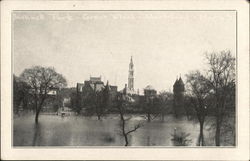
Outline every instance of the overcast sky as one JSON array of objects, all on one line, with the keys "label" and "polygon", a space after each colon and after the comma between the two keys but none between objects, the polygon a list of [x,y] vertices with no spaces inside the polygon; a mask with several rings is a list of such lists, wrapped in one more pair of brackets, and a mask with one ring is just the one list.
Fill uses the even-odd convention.
[{"label": "overcast sky", "polygon": [[69,87],[75,87],[77,82],[83,82],[91,76],[101,76],[104,81],[109,80],[110,84],[117,85],[120,90],[128,80],[128,68],[131,55],[133,56],[135,71],[135,89],[142,89],[150,84],[158,91],[165,90],[172,90],[172,86],[177,76],[181,74],[184,80],[187,73],[192,70],[201,69],[205,68],[204,59],[204,53],[214,51],[231,50],[234,55],[236,51],[235,43],[236,39],[235,16],[235,12],[231,11],[160,11],[143,12],[141,11],[104,11],[44,12],[39,11],[19,12],[13,12],[14,34],[13,44],[14,54],[14,74],[18,75],[26,68],[36,65],[55,67],[56,71],[63,74],[67,80]]}]

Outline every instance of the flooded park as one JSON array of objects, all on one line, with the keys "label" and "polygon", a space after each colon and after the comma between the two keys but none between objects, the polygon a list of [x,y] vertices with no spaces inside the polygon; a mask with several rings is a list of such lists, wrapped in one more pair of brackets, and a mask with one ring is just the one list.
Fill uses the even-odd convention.
[{"label": "flooded park", "polygon": [[[16,146],[124,146],[124,140],[122,135],[121,135],[119,115],[114,115],[116,114],[106,116],[99,120],[95,117],[75,116],[68,116],[63,117],[55,115],[45,115],[41,114],[38,125],[34,123],[34,115],[26,114],[26,115],[14,118],[14,126],[13,145]],[[194,121],[190,121],[185,117],[176,120],[173,116],[166,116],[164,121],[157,119],[150,122],[144,121],[143,115],[134,115],[129,121],[128,127],[139,122],[143,122],[143,126],[129,136],[130,144],[129,146],[173,146],[171,139],[175,131],[189,134],[188,138],[189,142],[188,146],[196,146],[199,135],[199,123]],[[204,128],[204,135],[206,146],[214,146],[214,131],[211,127],[212,122],[206,121]],[[230,144],[224,142],[225,146],[230,146]]]},{"label": "flooded park", "polygon": [[[176,146],[236,146],[236,81],[236,53],[234,49],[227,45],[212,50],[204,47],[203,43],[214,42],[214,37],[206,36],[210,31],[214,36],[224,30],[224,26],[234,26],[235,21],[230,19],[231,24],[225,25],[225,21],[221,22],[222,29],[218,30],[218,23],[221,19],[216,20],[213,27],[204,29],[204,23],[191,21],[184,24],[174,23],[171,30],[169,25],[165,26],[169,20],[161,19],[170,13],[149,13],[154,17],[161,17],[149,19],[147,12],[125,12],[121,13],[108,11],[104,13],[91,12],[56,12],[52,14],[40,11],[36,13],[20,12],[14,13],[13,30],[15,37],[13,56],[14,60],[13,87],[13,101],[12,140],[13,146],[70,146],[74,147],[119,146],[130,146],[134,147],[155,146],[171,147]],[[204,41],[193,42],[196,31],[193,31],[194,26],[200,26],[205,35]],[[200,19],[201,13],[197,14],[182,12],[172,17],[183,17],[192,20],[196,16]],[[44,21],[28,21],[19,17],[40,16],[44,17]],[[68,15],[72,21],[66,21],[61,17],[64,13]],[[82,13],[90,18],[85,23]],[[208,13],[203,13],[205,18],[213,16]],[[183,36],[171,35],[171,34],[175,31]],[[122,22],[116,18],[121,16],[125,18]],[[49,27],[41,28],[41,23]],[[222,41],[218,40],[214,45],[218,45]],[[60,17],[60,24],[55,18]],[[204,37],[197,33],[197,38]],[[103,30],[103,26],[110,26],[104,30]],[[236,43],[233,38],[230,43]],[[236,33],[233,29],[230,33]],[[191,30],[187,31],[188,25]],[[26,49],[30,50],[28,55]]]}]

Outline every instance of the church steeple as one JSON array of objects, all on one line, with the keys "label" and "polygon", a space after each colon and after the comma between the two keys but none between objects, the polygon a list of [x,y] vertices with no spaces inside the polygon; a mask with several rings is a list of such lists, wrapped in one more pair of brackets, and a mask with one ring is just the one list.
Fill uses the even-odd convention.
[{"label": "church steeple", "polygon": [[129,70],[133,70],[133,65],[134,67],[132,55],[131,57],[129,66]]},{"label": "church steeple", "polygon": [[129,67],[128,83],[128,88],[130,91],[134,91],[134,68],[133,59],[131,55],[131,57]]}]

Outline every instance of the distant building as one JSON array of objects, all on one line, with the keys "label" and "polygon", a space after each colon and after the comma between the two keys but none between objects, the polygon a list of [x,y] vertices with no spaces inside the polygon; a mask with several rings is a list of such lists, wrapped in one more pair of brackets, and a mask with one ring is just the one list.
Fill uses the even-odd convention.
[{"label": "distant building", "polygon": [[157,96],[157,91],[152,87],[154,86],[149,85],[145,87],[144,90],[144,102],[145,100],[147,104],[152,106],[153,102],[153,101]]},{"label": "distant building", "polygon": [[[79,108],[83,107],[84,101],[84,99],[90,95],[91,95],[96,92],[100,92],[105,89],[105,87],[104,83],[101,79],[101,77],[90,77],[90,79],[89,80],[85,80],[84,83],[77,83],[77,88],[76,86],[77,92],[77,106],[81,107]],[[106,86],[108,86],[109,99],[111,103],[116,97],[117,93],[117,86],[109,85],[108,80]]]},{"label": "distant building", "polygon": [[[60,91],[60,89],[58,88],[51,88],[48,90],[47,88],[48,92],[47,90],[47,96],[54,96],[58,95],[58,91]],[[30,88],[29,91],[30,94],[36,94],[34,93],[38,94],[42,93],[43,95],[45,92],[45,90],[42,90],[42,92],[40,92],[40,89],[34,90],[36,89]]]},{"label": "distant building", "polygon": [[84,87],[84,83],[77,83],[77,84],[76,88],[77,92],[82,92],[82,88]]},{"label": "distant building", "polygon": [[117,88],[118,90],[117,86],[115,86],[109,85],[109,95],[110,101],[112,101],[116,99],[117,93]]},{"label": "distant building", "polygon": [[[89,80],[85,80],[84,83],[77,83],[77,92],[85,93],[91,91],[98,92],[104,89],[105,87],[104,83],[101,79],[101,77],[90,77],[90,79]],[[117,91],[117,86],[114,86],[110,85],[107,83],[108,84],[110,93],[115,94]]]},{"label": "distant building", "polygon": [[61,89],[57,88],[52,88],[48,91],[47,95],[48,95],[43,105],[42,112],[56,112],[59,107],[61,106],[61,102],[58,96]]},{"label": "distant building", "polygon": [[86,92],[90,90],[93,90],[94,92],[98,92],[102,90],[103,88],[104,90],[104,82],[101,81],[101,77],[90,77],[90,80],[86,80],[84,81],[84,85],[82,89],[83,91],[81,92]]},{"label": "distant building", "polygon": [[144,90],[144,96],[150,98],[151,97],[155,97],[157,95],[157,91],[152,87],[154,86],[149,85],[145,87]]},{"label": "distant building", "polygon": [[128,88],[126,83],[125,86],[123,90],[119,91],[122,95],[123,93],[123,95],[126,99],[126,100],[130,102],[130,103],[135,102],[134,98],[135,94],[133,94]]},{"label": "distant building", "polygon": [[184,103],[184,95],[185,89],[183,81],[181,77],[178,78],[180,79],[177,78],[173,86],[174,99],[173,106],[176,117],[180,116],[184,114],[185,114]]}]

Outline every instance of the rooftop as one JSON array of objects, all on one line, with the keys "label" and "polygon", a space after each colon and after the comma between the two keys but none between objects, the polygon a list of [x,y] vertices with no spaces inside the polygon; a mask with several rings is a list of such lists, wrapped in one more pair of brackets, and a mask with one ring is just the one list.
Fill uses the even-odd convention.
[{"label": "rooftop", "polygon": [[99,77],[90,77],[90,81],[94,82],[98,82],[101,81],[101,76]]},{"label": "rooftop", "polygon": [[145,87],[144,90],[155,90],[153,86],[151,85],[149,85]]}]

